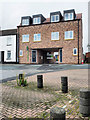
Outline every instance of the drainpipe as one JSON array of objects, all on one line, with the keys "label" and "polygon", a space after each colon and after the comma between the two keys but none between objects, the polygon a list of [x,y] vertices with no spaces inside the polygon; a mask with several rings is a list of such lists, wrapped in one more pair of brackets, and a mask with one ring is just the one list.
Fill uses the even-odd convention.
[{"label": "drainpipe", "polygon": [[78,65],[79,63],[79,19],[78,21]]},{"label": "drainpipe", "polygon": [[19,27],[16,29],[18,29],[17,32],[17,63],[19,63]]}]

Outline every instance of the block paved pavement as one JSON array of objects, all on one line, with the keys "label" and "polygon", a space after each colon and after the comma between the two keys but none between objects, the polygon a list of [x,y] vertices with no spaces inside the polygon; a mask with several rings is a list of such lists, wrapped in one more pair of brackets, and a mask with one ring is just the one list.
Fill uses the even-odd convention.
[{"label": "block paved pavement", "polygon": [[[0,117],[3,118],[15,118],[13,117],[22,118],[32,118],[39,117],[37,116],[43,113],[41,112],[45,112],[45,111],[49,113],[50,112],[50,108],[56,105],[59,106],[63,107],[64,106],[67,104],[68,107],[68,102],[63,99],[62,103],[61,101],[55,101],[57,96],[50,91],[46,92],[37,91],[37,89],[33,91],[33,90],[22,89],[18,89],[13,85],[16,85],[16,80],[8,82],[8,84],[5,83],[1,84],[0,85],[1,94],[2,98],[0,102],[1,102],[0,107],[1,112]],[[79,90],[79,89],[84,87],[84,88],[88,87],[88,74],[89,74],[87,69],[82,69],[78,70],[71,70],[61,71],[55,72],[43,73],[44,86],[49,86],[47,87],[52,88],[52,92],[53,90],[57,90],[55,91],[60,94],[61,80],[61,76],[68,76],[69,88],[70,89],[75,89]],[[27,82],[37,82],[37,75],[33,75],[33,76],[28,77]],[[78,99],[72,96],[69,99],[78,101],[76,100]],[[70,97],[70,93],[69,95],[67,92],[67,97]],[[68,115],[67,113],[67,117],[70,117],[69,113]],[[74,115],[74,117],[79,117],[76,115]],[[66,108],[67,110],[69,109],[67,108]],[[78,104],[77,102],[75,103]],[[10,86],[9,84],[10,82]],[[12,83],[14,84],[11,84]]]}]

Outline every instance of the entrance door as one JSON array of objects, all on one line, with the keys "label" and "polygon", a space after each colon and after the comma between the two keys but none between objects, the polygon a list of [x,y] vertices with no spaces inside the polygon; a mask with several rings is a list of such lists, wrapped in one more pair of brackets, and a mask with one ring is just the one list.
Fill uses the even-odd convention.
[{"label": "entrance door", "polygon": [[4,61],[4,51],[1,51],[1,62],[3,65]]},{"label": "entrance door", "polygon": [[60,62],[62,62],[62,49],[60,49]]},{"label": "entrance door", "polygon": [[43,51],[43,63],[45,64],[49,63],[47,61],[47,51]]},{"label": "entrance door", "polygon": [[32,62],[35,63],[36,63],[36,55],[37,51],[36,50],[32,50]]}]

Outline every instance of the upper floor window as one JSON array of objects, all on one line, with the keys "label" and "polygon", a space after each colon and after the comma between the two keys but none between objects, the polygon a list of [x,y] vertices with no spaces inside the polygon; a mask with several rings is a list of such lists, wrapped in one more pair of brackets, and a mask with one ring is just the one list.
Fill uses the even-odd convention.
[{"label": "upper floor window", "polygon": [[7,60],[11,60],[11,51],[7,51]]},{"label": "upper floor window", "polygon": [[22,25],[29,25],[29,19],[22,19]]},{"label": "upper floor window", "polygon": [[20,56],[23,56],[23,52],[24,51],[20,50]]},{"label": "upper floor window", "polygon": [[12,41],[10,36],[8,37],[7,38],[7,46],[11,46],[12,45]]},{"label": "upper floor window", "polygon": [[73,13],[65,13],[64,21],[65,20],[73,20]]},{"label": "upper floor window", "polygon": [[73,39],[73,31],[65,31],[65,39]]},{"label": "upper floor window", "polygon": [[34,34],[34,41],[41,41],[41,34]]},{"label": "upper floor window", "polygon": [[29,42],[29,34],[25,34],[27,35],[22,35],[22,42]]},{"label": "upper floor window", "polygon": [[77,55],[77,48],[74,48],[73,51],[73,55]]},{"label": "upper floor window", "polygon": [[58,22],[59,20],[59,15],[52,15],[51,18],[51,22]]},{"label": "upper floor window", "polygon": [[35,17],[37,18],[33,18],[33,24],[40,24],[41,22],[41,18],[39,17]]},{"label": "upper floor window", "polygon": [[59,40],[59,32],[52,32],[51,35],[51,40]]}]

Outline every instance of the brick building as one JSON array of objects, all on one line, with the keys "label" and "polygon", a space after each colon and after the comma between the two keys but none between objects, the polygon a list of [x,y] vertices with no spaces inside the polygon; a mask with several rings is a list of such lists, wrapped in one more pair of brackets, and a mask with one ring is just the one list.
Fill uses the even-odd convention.
[{"label": "brick building", "polygon": [[41,14],[31,16],[33,17],[28,16],[22,17],[20,26],[18,26],[18,30],[19,42],[19,63],[31,64],[34,63],[40,64],[47,63],[59,63],[76,64],[80,64],[82,60],[82,53],[83,55],[82,46],[82,14],[76,14],[74,9],[70,10],[67,10],[63,11],[63,16],[60,11],[50,13],[50,18],[46,18]]}]

